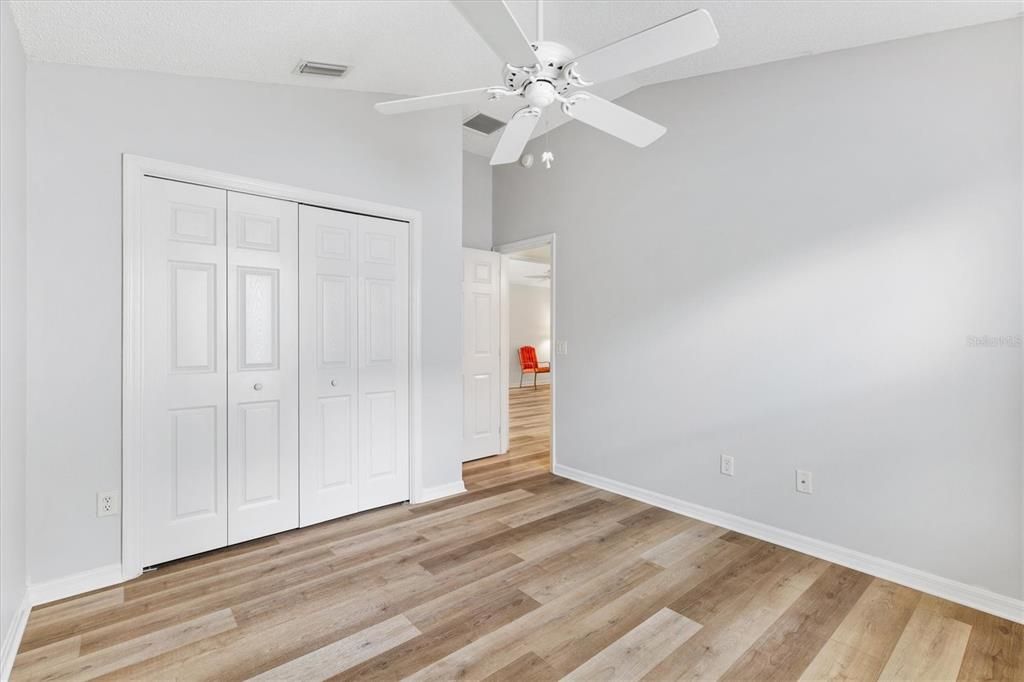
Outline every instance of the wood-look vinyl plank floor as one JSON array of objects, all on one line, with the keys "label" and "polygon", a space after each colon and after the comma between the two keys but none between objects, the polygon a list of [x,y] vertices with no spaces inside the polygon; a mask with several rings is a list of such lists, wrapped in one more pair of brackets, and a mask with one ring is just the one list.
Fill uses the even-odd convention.
[{"label": "wood-look vinyl plank floor", "polygon": [[468,490],[476,490],[538,474],[547,474],[550,470],[551,395],[550,385],[541,385],[536,388],[511,388],[509,399],[510,425],[509,452],[504,455],[479,459],[464,464],[464,482]]},{"label": "wood-look vinyl plank floor", "polygon": [[550,388],[512,390],[510,453],[464,464],[465,494],[418,506],[395,505],[167,564],[129,583],[34,608],[13,669],[13,679],[241,680],[400,679],[441,680],[673,680],[677,679],[834,680],[1024,680],[1024,626],[823,561],[550,474]]}]

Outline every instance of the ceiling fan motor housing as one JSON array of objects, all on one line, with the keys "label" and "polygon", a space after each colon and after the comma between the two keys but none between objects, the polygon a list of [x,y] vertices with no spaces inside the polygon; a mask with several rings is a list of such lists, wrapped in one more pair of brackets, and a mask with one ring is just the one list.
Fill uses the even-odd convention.
[{"label": "ceiling fan motor housing", "polygon": [[575,84],[571,79],[571,69],[567,68],[572,62],[573,58],[572,52],[564,45],[549,40],[530,44],[537,56],[537,65],[507,65],[504,70],[503,85],[510,90],[521,92],[531,105],[543,108],[549,105],[556,99],[555,94],[562,95]]}]

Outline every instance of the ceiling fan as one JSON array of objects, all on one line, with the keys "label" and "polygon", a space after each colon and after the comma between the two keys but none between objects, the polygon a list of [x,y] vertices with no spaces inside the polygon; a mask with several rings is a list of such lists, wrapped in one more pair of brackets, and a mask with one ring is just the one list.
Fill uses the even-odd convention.
[{"label": "ceiling fan", "polygon": [[703,9],[692,11],[581,56],[576,56],[564,45],[542,39],[542,3],[538,0],[538,39],[531,43],[503,0],[450,0],[498,56],[506,61],[501,85],[497,86],[377,103],[376,110],[387,115],[509,97],[520,98],[527,105],[514,113],[501,136],[490,161],[491,165],[511,163],[519,159],[546,107],[557,101],[566,115],[640,147],[646,147],[666,132],[664,127],[614,103],[587,92],[575,90],[662,64],[715,46],[720,38],[710,15]]}]

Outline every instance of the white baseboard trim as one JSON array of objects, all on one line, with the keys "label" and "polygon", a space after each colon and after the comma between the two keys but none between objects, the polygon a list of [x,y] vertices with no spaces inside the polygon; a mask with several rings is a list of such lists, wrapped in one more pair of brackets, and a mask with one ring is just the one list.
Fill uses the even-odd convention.
[{"label": "white baseboard trim", "polygon": [[1024,623],[1024,600],[1016,599],[982,588],[959,582],[887,560],[725,512],[702,506],[663,494],[555,463],[553,467],[554,474],[747,535],[810,555],[988,613],[1020,623]]},{"label": "white baseboard trim", "polygon": [[419,504],[461,493],[466,492],[464,481],[460,480],[438,486],[431,487],[422,489],[420,498],[414,503]]},{"label": "white baseboard trim", "polygon": [[30,600],[27,589],[14,619],[5,633],[0,648],[0,681],[5,682],[9,680],[17,652],[25,630],[32,604]]},{"label": "white baseboard trim", "polygon": [[124,582],[121,563],[104,566],[47,582],[29,585],[28,590],[28,597],[33,605],[38,605]]},{"label": "white baseboard trim", "polygon": [[109,565],[50,581],[27,586],[21,605],[14,620],[6,633],[0,646],[0,682],[8,682],[32,607],[123,582],[122,567],[120,563]]}]

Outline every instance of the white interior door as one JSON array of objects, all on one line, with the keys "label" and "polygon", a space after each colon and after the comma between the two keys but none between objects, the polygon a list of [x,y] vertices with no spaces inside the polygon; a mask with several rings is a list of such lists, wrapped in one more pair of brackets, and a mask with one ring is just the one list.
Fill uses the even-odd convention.
[{"label": "white interior door", "polygon": [[235,543],[298,527],[298,234],[298,204],[229,191],[227,251],[228,279],[228,382],[228,542]]},{"label": "white interior door", "polygon": [[357,473],[358,507],[363,510],[409,499],[409,326],[408,223],[359,215],[357,219],[358,373],[358,444]]},{"label": "white interior door", "polygon": [[226,350],[226,246],[226,191],[154,178],[144,178],[142,203],[144,354],[142,358],[144,394],[144,434],[142,460],[142,563],[146,566],[224,546],[227,542],[228,510],[226,490],[227,471]]},{"label": "white interior door", "polygon": [[357,263],[358,215],[302,205],[299,209],[300,332],[300,524],[304,526],[356,512],[359,508],[357,492],[358,414],[358,372]]},{"label": "white interior door", "polygon": [[464,253],[463,304],[464,338],[463,343],[464,415],[463,461],[497,454],[501,450],[500,431],[500,321],[500,255],[493,252],[465,248]]}]

